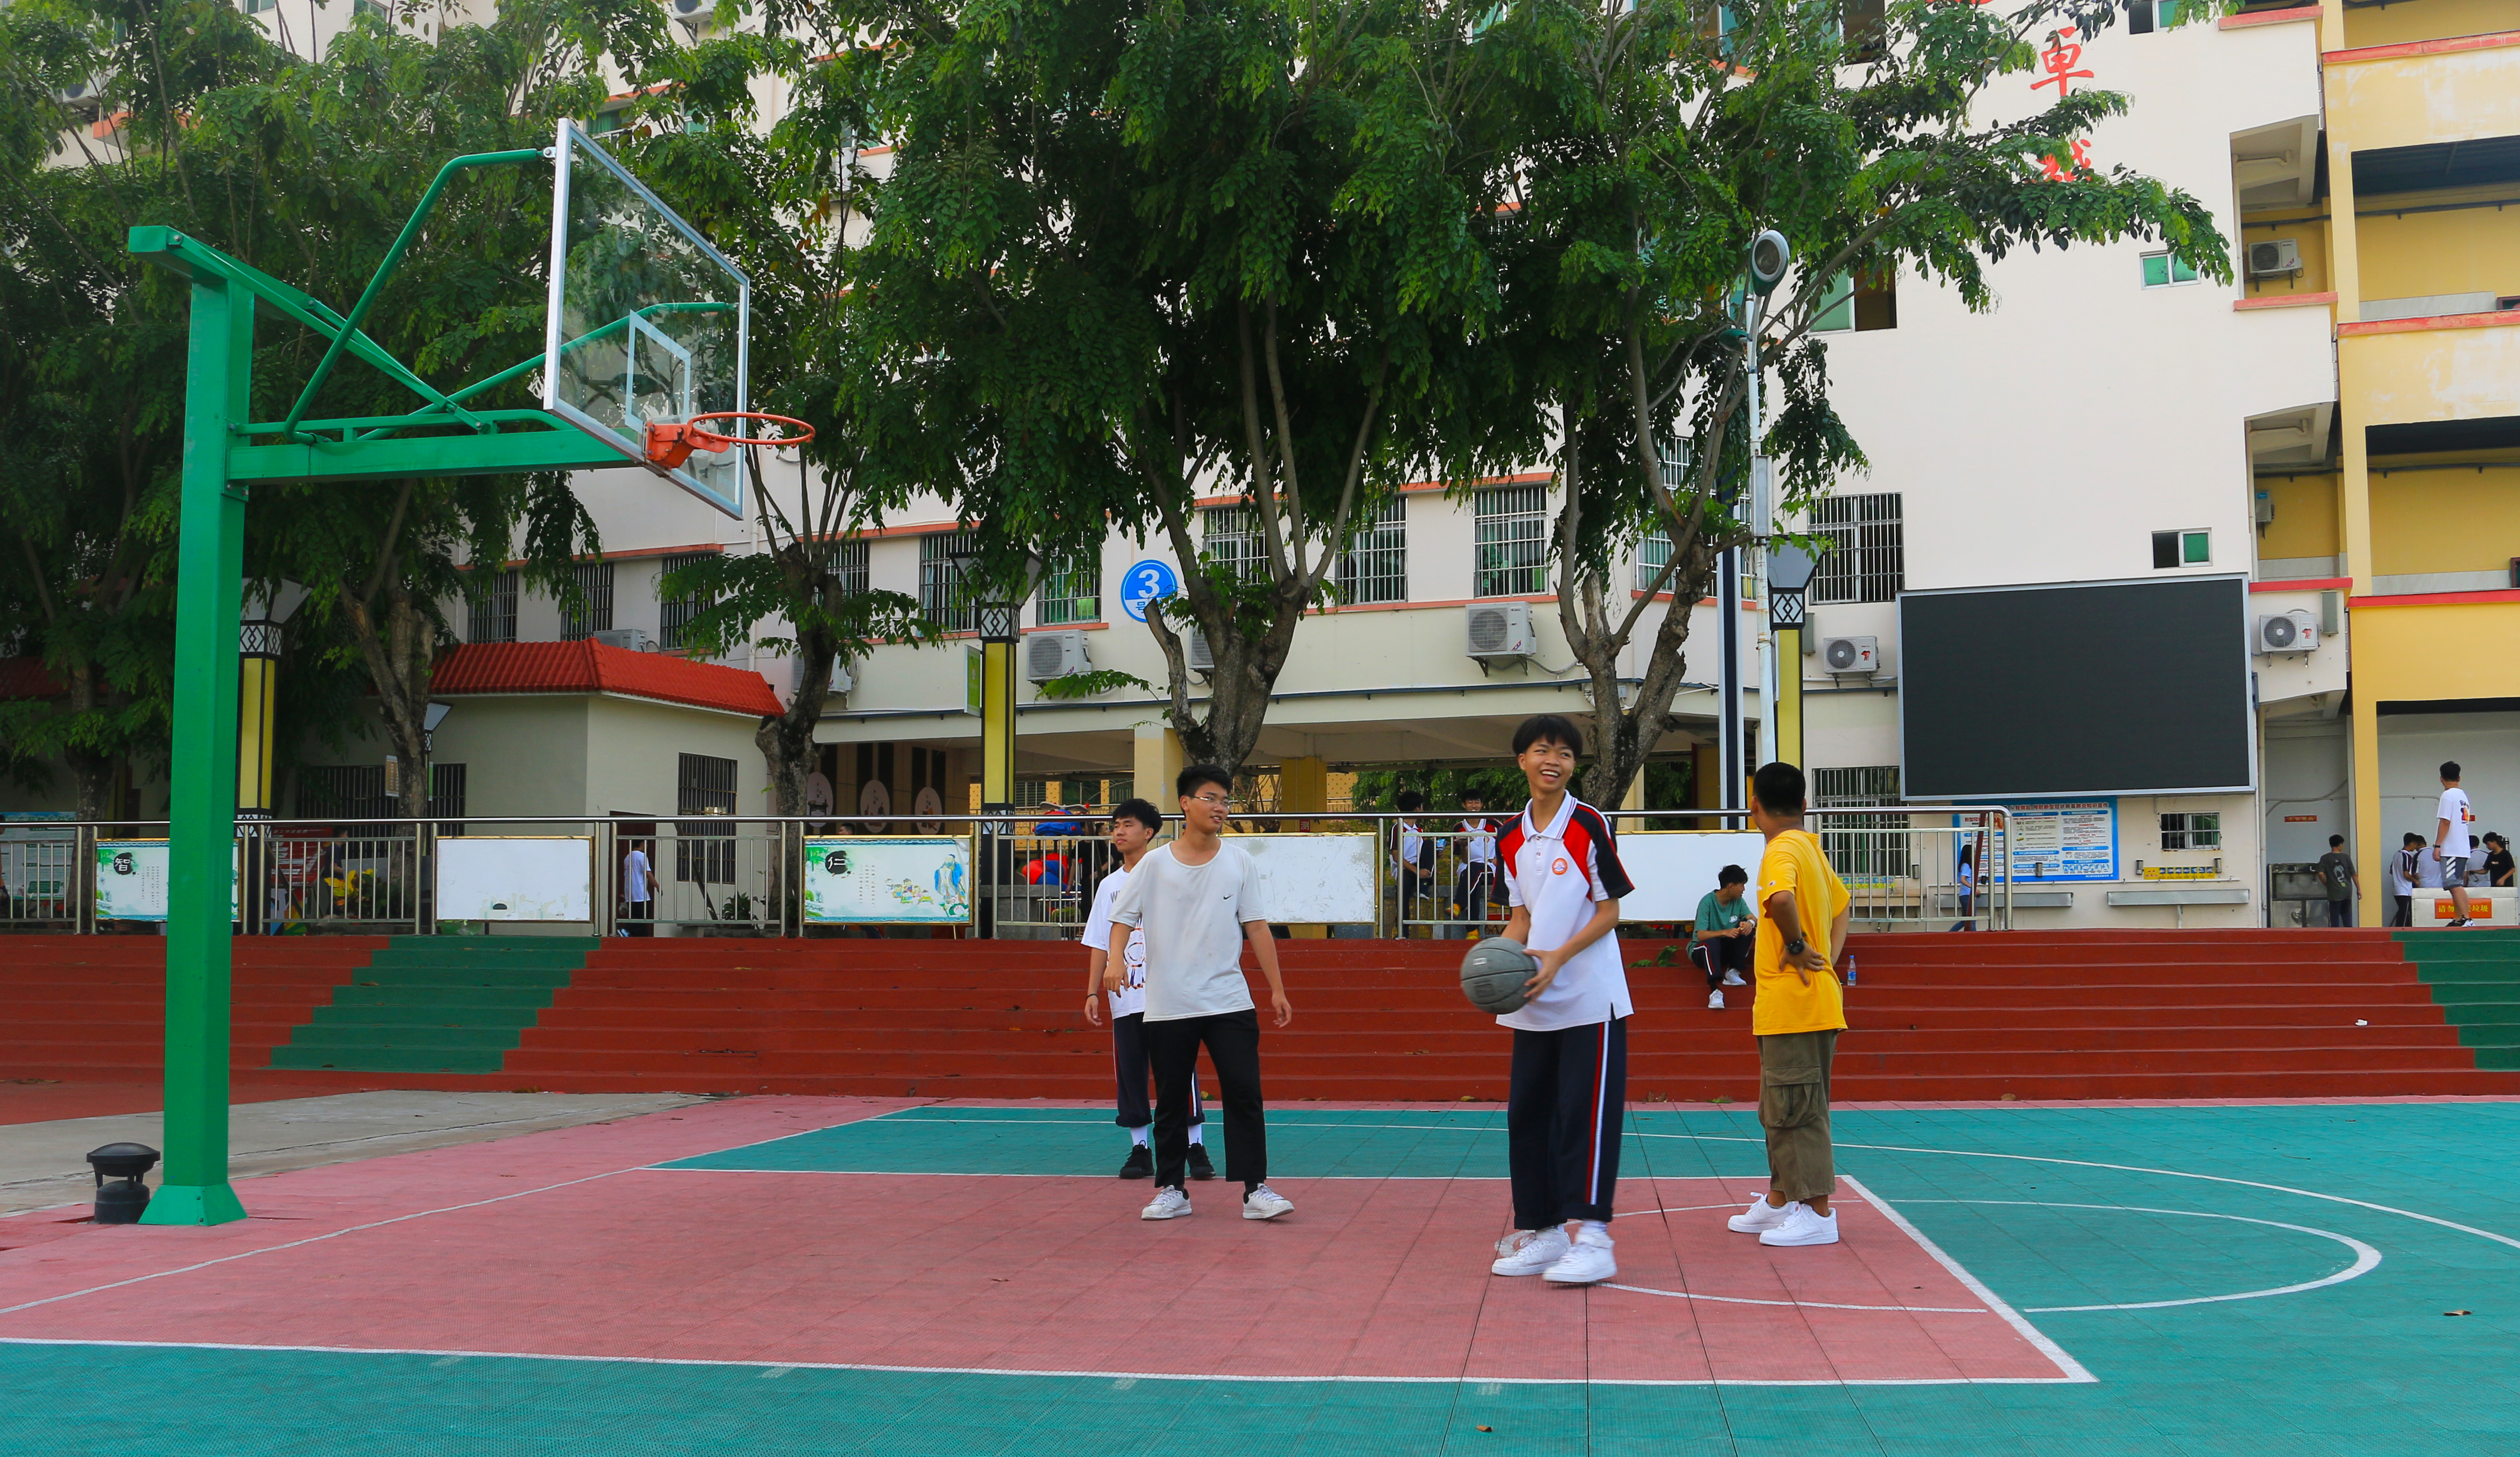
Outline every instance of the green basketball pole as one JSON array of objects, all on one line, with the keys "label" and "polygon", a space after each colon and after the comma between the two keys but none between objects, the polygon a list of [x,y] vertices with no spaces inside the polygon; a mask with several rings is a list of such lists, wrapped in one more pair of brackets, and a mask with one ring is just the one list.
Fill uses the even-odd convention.
[{"label": "green basketball pole", "polygon": [[231,890],[234,874],[239,677],[234,639],[241,609],[245,493],[229,478],[227,453],[233,424],[243,423],[249,397],[255,297],[225,280],[193,274],[180,495],[176,653],[174,666],[165,1008],[164,1181],[142,1215],[151,1224],[216,1224],[246,1217],[227,1173],[231,1001]]},{"label": "green basketball pole", "polygon": [[[357,324],[457,170],[539,159],[540,149],[456,157],[444,166],[349,317],[206,244],[159,225],[133,228],[127,251],[188,280],[191,297],[180,495],[166,942],[163,1180],[142,1217],[148,1225],[209,1225],[247,1217],[227,1170],[239,720],[239,643],[247,486],[254,482],[375,482],[418,475],[454,476],[619,466],[624,454],[547,410],[472,410],[462,402],[545,365],[541,354],[448,395],[423,380],[360,331]],[[324,335],[332,344],[286,421],[251,422],[252,338],[258,306]],[[300,420],[331,369],[346,353],[408,386],[425,403],[407,416]],[[654,304],[639,313],[726,308],[723,301]],[[587,338],[623,327],[617,320]]]}]

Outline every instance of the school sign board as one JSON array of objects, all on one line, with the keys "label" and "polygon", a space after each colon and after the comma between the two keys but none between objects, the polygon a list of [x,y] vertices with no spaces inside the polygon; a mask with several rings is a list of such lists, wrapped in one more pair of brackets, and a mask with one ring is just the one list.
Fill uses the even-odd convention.
[{"label": "school sign board", "polygon": [[[162,840],[101,840],[96,843],[95,914],[98,919],[161,922],[168,920],[169,842]],[[241,863],[232,854],[230,909],[232,921],[241,918]]]},{"label": "school sign board", "polygon": [[810,836],[804,843],[804,919],[809,923],[969,924],[973,917],[971,855],[968,839],[957,836]]}]

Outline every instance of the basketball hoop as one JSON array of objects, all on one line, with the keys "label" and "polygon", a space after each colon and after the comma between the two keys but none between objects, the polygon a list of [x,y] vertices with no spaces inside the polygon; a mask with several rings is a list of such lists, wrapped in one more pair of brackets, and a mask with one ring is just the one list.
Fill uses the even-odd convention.
[{"label": "basketball hoop", "polygon": [[[732,446],[787,448],[809,442],[815,437],[815,428],[807,422],[789,417],[747,411],[698,413],[682,421],[652,421],[647,426],[645,442],[647,460],[669,470],[682,466],[696,451],[722,453]],[[794,432],[776,437],[743,437],[707,429],[698,422],[713,419],[772,421]]]}]

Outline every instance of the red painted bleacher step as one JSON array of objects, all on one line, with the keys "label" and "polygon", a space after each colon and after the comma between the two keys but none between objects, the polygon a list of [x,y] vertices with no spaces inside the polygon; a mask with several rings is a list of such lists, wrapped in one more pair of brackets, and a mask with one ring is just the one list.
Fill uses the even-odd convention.
[{"label": "red painted bleacher step", "polygon": [[[1848,996],[1854,1028],[1840,1047],[1840,1099],[2218,1097],[2520,1092],[2520,1073],[2480,1072],[2392,939],[2373,931],[1904,934],[1858,939],[1864,980]],[[780,942],[658,938],[608,940],[493,1075],[279,1074],[306,1084],[1099,1098],[1109,1095],[1109,1034],[1083,1022],[1081,955],[1072,944],[859,940]],[[1461,943],[1281,942],[1298,1020],[1264,1038],[1271,1096],[1278,1101],[1501,1098],[1507,1040],[1456,990]],[[12,1014],[0,1028],[0,1076],[141,1081],[158,1076],[163,941],[153,938],[23,938],[0,942]],[[1631,968],[1639,1012],[1631,1032],[1631,1096],[1638,1101],[1756,1097],[1746,988],[1724,1012],[1706,1010],[1700,976],[1688,965]],[[238,942],[236,1053],[240,1079],[266,1078],[270,1051],[383,943],[361,938],[271,938]],[[1630,961],[1651,960],[1662,945],[1629,943]]]}]

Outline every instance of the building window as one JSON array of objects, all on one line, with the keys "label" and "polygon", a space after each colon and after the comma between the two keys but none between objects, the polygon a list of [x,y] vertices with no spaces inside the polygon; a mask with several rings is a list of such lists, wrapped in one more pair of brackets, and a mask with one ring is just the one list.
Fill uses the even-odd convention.
[{"label": "building window", "polygon": [[[666,600],[659,596],[659,638],[662,648],[677,650],[686,646],[686,632],[691,621],[711,602],[711,598],[701,595]],[[660,582],[676,571],[712,560],[719,553],[696,552],[665,556],[660,561]]]},{"label": "building window", "polygon": [[1042,577],[1036,607],[1036,621],[1042,627],[1101,621],[1099,552],[1091,552],[1052,566]]},{"label": "building window", "polygon": [[1871,281],[1851,272],[1838,275],[1817,309],[1813,327],[1815,331],[1868,331],[1897,328],[1895,276],[1886,273]]},{"label": "building window", "polygon": [[968,532],[930,533],[921,538],[920,598],[922,617],[943,632],[976,632],[976,605],[963,583],[969,561],[976,553],[976,544]]},{"label": "building window", "polygon": [[1822,498],[1812,507],[1812,533],[1828,541],[1811,579],[1807,598],[1814,603],[1892,602],[1904,588],[1903,498],[1899,492]]},{"label": "building window", "polygon": [[468,640],[473,642],[512,642],[517,640],[520,573],[511,570],[479,575],[475,580],[476,590],[468,593]]},{"label": "building window", "polygon": [[[713,825],[705,818],[684,820],[676,824],[675,879],[679,882],[704,884],[731,884],[734,879],[735,842],[732,825]],[[708,817],[731,816],[737,811],[737,764],[736,760],[685,753],[678,756],[677,811],[680,815]]]},{"label": "building window", "polygon": [[243,7],[246,14],[250,15],[265,14],[277,9],[278,0],[243,0]]},{"label": "building window", "polygon": [[2126,0],[2130,34],[2143,34],[2171,27],[2178,23],[2179,0]]},{"label": "building window", "polygon": [[[402,813],[399,801],[387,793],[384,766],[375,765],[302,767],[298,773],[297,817],[305,819],[339,820],[397,818]],[[429,816],[459,817],[466,814],[466,764],[432,763]]]},{"label": "building window", "polygon": [[870,551],[868,541],[853,538],[840,544],[828,570],[837,579],[842,594],[848,596],[861,596],[871,592]]},{"label": "building window", "polygon": [[[1912,861],[1907,817],[1903,814],[1879,815],[1826,815],[1818,817],[1817,827],[1824,851],[1841,877],[1907,877]],[[1816,809],[1840,809],[1898,805],[1901,795],[1898,765],[1817,769],[1812,773],[1813,802]]]},{"label": "building window", "polygon": [[1841,0],[1841,32],[1845,46],[1844,61],[1852,63],[1868,63],[1882,59],[1886,53],[1885,40],[1886,32],[1884,0]]},{"label": "building window", "polygon": [[1342,604],[1396,602],[1408,599],[1405,501],[1396,498],[1384,503],[1372,518],[1360,524],[1336,563],[1335,583],[1338,599]]},{"label": "building window", "polygon": [[2199,277],[2191,266],[2167,251],[2141,254],[2142,286],[2147,288],[2196,283]]},{"label": "building window", "polygon": [[1657,525],[1641,540],[1638,552],[1636,591],[1642,592],[1669,591],[1673,585],[1662,581],[1662,575],[1672,556],[1672,544],[1667,526]]},{"label": "building window", "polygon": [[1255,508],[1248,507],[1221,507],[1202,511],[1202,557],[1225,567],[1238,580],[1259,580],[1267,573],[1263,558],[1266,541]]},{"label": "building window", "polygon": [[2167,569],[2184,566],[2211,564],[2210,532],[2206,530],[2157,531],[2151,534],[2153,567],[2157,569]]},{"label": "building window", "polygon": [[1547,563],[1549,535],[1547,488],[1541,483],[1486,489],[1475,493],[1474,595],[1478,596],[1536,596],[1549,592]]},{"label": "building window", "polygon": [[582,640],[593,633],[610,630],[613,626],[613,603],[614,564],[610,562],[580,562],[572,568],[580,605],[562,605],[562,640]]},{"label": "building window", "polygon": [[2165,852],[2221,849],[2219,813],[2180,813],[2160,815],[2161,849]]}]

